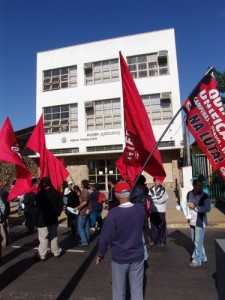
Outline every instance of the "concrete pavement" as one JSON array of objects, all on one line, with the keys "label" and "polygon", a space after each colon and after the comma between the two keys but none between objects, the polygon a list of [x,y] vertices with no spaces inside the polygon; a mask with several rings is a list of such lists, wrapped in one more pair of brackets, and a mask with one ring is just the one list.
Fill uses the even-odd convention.
[{"label": "concrete pavement", "polygon": [[[101,264],[97,266],[95,264],[95,259],[99,237],[99,233],[92,233],[89,247],[85,249],[77,246],[77,242],[70,234],[65,226],[59,227],[59,244],[66,251],[64,255],[59,258],[51,256],[44,262],[34,262],[33,257],[38,245],[37,234],[27,235],[24,226],[17,225],[10,228],[12,243],[3,249],[3,256],[1,264],[0,287],[0,299],[37,300],[108,300],[112,299],[111,288],[111,264],[110,249],[107,253],[105,258]],[[206,232],[205,241],[205,247],[208,258],[208,262],[203,264],[200,268],[194,269],[189,269],[190,255],[193,250],[190,237],[190,233],[188,228],[168,228],[168,242],[166,247],[156,246],[148,249],[149,256],[148,265],[145,271],[145,300],[202,300],[214,300],[218,299],[216,284],[215,245],[215,239],[225,239],[225,232],[223,228],[208,228]]]}]

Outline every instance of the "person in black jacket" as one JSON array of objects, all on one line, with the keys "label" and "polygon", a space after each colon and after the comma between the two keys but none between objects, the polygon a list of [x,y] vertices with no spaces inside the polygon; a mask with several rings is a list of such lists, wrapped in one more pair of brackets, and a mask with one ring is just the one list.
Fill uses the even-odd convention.
[{"label": "person in black jacket", "polygon": [[58,245],[57,235],[58,219],[63,209],[63,200],[60,194],[55,189],[52,185],[50,179],[47,177],[43,177],[40,182],[40,189],[37,195],[36,200],[34,207],[35,224],[38,229],[38,236],[40,244],[39,245],[38,252],[35,257],[38,260],[45,260],[47,254],[48,248],[48,243],[50,240],[51,251],[56,258],[62,254],[62,249]]},{"label": "person in black jacket", "polygon": [[[132,203],[142,205],[146,212],[146,224],[147,226],[148,215],[147,216],[146,205],[146,201],[150,201],[150,197],[148,194],[148,189],[145,183],[146,181],[146,180],[145,176],[141,175],[138,177],[136,177],[135,184],[131,191],[130,198],[130,202]],[[144,226],[143,231],[143,237],[144,251],[145,259],[147,262],[148,254],[146,244],[146,239],[148,239],[144,237],[144,232],[147,230],[144,230],[148,227],[146,226]]]},{"label": "person in black jacket", "polygon": [[117,184],[117,180],[116,179],[112,177],[111,179],[111,176],[108,180],[109,188],[109,193],[108,200],[109,210],[113,208],[118,206],[119,204],[119,202],[115,194],[115,185]]},{"label": "person in black jacket", "polygon": [[2,239],[1,243],[3,247],[4,247],[10,244],[9,229],[9,222],[10,208],[10,204],[7,200],[8,196],[9,193],[5,190],[4,191],[3,186],[1,182],[0,183],[0,197],[3,201],[5,205],[5,213],[4,217],[1,222],[0,225],[0,233],[2,237]]},{"label": "person in black jacket", "polygon": [[78,233],[78,215],[70,212],[71,211],[67,210],[67,207],[74,208],[78,206],[79,206],[80,202],[79,201],[79,197],[73,188],[73,183],[69,181],[67,190],[64,194],[67,198],[66,215],[67,213],[67,224],[68,228],[71,228],[71,232],[72,236],[76,236]]},{"label": "person in black jacket", "polygon": [[25,227],[26,225],[29,234],[33,234],[35,230],[35,228],[33,218],[33,206],[36,199],[37,191],[38,191],[38,187],[39,181],[38,183],[38,178],[33,178],[32,181],[32,190],[24,195],[24,199],[23,202],[25,206],[24,209],[25,223]]}]

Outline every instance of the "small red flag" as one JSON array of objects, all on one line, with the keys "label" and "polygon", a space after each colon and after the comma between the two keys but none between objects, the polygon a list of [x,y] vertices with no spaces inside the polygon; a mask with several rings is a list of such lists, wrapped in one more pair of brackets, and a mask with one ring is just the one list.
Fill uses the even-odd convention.
[{"label": "small red flag", "polygon": [[0,160],[3,161],[15,164],[21,166],[22,168],[26,167],[17,142],[13,129],[12,125],[8,117],[7,117],[4,122],[2,128],[0,132]]},{"label": "small red flag", "polygon": [[[147,112],[138,91],[128,66],[120,52],[120,60],[122,83],[124,107],[124,111],[126,132],[126,143],[122,158],[119,159],[116,164],[120,172],[124,179],[125,179],[123,174],[133,176],[129,178],[132,186],[136,176],[138,175],[156,144],[156,142]],[[158,148],[156,148],[144,169],[148,173],[162,183],[166,175]],[[131,171],[128,169],[131,167]]]}]

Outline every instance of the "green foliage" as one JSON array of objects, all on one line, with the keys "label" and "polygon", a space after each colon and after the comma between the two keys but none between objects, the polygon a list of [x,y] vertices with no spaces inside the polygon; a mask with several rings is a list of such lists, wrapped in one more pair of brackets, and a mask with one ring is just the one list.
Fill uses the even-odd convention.
[{"label": "green foliage", "polygon": [[[214,68],[214,73],[218,86],[218,88],[221,93],[225,93],[225,71],[223,72],[221,72]],[[222,96],[222,98],[221,96],[223,104],[225,104],[225,97]]]}]

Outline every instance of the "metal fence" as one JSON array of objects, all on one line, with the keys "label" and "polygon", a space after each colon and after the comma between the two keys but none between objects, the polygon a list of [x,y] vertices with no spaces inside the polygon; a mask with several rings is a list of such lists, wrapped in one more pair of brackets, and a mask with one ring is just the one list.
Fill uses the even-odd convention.
[{"label": "metal fence", "polygon": [[211,166],[209,164],[207,159],[205,155],[201,154],[197,154],[193,156],[192,157],[192,166],[193,178],[198,178],[202,180],[203,184],[203,190],[207,193],[208,193],[211,199],[214,206],[225,206],[225,182],[218,172],[213,170]]}]

